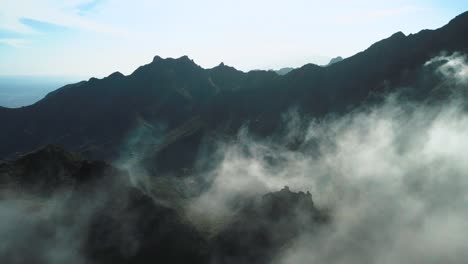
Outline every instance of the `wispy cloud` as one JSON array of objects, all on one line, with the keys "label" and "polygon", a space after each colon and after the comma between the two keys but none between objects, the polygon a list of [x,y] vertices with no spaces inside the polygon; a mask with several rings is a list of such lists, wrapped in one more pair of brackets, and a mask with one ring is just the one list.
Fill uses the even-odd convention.
[{"label": "wispy cloud", "polygon": [[27,35],[40,33],[29,25],[24,23],[24,19],[28,19],[56,25],[63,27],[110,34],[123,34],[123,31],[110,25],[98,22],[84,15],[84,12],[90,12],[96,5],[99,1],[81,0],[69,1],[65,2],[54,0],[39,1],[27,0],[20,0],[16,1],[8,1],[2,4],[0,11],[0,29]]}]

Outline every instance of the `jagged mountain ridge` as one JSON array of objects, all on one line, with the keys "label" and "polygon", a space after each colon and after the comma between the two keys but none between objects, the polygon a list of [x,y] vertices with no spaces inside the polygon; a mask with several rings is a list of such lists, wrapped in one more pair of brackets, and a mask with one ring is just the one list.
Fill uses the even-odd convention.
[{"label": "jagged mountain ridge", "polygon": [[[464,13],[454,19],[438,30],[426,30],[407,36],[400,32],[376,43],[364,51],[327,67],[309,64],[281,76],[272,71],[253,71],[245,73],[223,64],[211,69],[203,69],[186,56],[176,59],[163,59],[157,56],[151,63],[140,67],[127,77],[117,72],[103,79],[94,79],[66,86],[51,93],[34,105],[17,109],[0,108],[0,119],[2,126],[0,133],[0,157],[14,156],[18,152],[24,152],[49,143],[59,144],[90,157],[111,160],[115,157],[123,141],[131,131],[143,123],[155,128],[155,133],[172,136],[171,142],[156,152],[166,151],[162,156],[167,161],[182,153],[187,153],[186,158],[167,166],[167,170],[184,167],[191,162],[203,137],[214,131],[224,134],[234,134],[243,124],[248,124],[251,130],[262,135],[268,135],[280,127],[280,114],[292,107],[297,107],[305,113],[318,117],[333,113],[341,113],[366,100],[369,94],[383,92],[389,87],[412,84],[416,81],[418,72],[426,61],[442,52],[468,52],[468,13]],[[199,118],[197,128],[189,133],[176,133],[195,117]],[[424,97],[430,92],[418,87],[418,93]]]}]

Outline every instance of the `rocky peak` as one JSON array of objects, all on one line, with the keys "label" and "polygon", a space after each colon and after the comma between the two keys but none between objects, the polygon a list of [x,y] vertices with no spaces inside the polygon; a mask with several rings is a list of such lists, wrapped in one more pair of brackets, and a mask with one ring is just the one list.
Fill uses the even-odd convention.
[{"label": "rocky peak", "polygon": [[303,192],[292,192],[287,185],[282,190],[265,194],[262,198],[261,207],[266,210],[268,214],[276,216],[280,218],[284,215],[294,214],[298,210],[302,210],[308,214],[314,214],[318,211],[313,202],[310,192],[305,193]]}]

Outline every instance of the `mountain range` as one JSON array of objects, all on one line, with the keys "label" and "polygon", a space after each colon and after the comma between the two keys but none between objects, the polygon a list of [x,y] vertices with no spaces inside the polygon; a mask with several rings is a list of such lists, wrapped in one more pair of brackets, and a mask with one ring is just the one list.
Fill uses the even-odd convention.
[{"label": "mountain range", "polygon": [[190,166],[202,138],[214,134],[232,135],[247,123],[251,131],[265,136],[278,129],[281,114],[293,107],[314,117],[320,117],[332,113],[342,113],[363,102],[372,95],[410,84],[416,87],[416,93],[423,97],[430,92],[418,86],[418,74],[426,61],[444,52],[466,52],[468,45],[468,12],[455,18],[443,27],[435,30],[426,30],[407,36],[400,32],[374,44],[364,51],[326,67],[309,64],[283,75],[270,71],[259,71],[243,72],[223,64],[211,69],[203,69],[187,56],[176,59],[166,59],[156,56],[151,63],[140,67],[128,76],[116,72],[102,79],[92,78],[86,81],[68,85],[50,93],[43,99],[33,105],[14,109],[0,108],[0,120],[2,127],[0,134],[0,157],[10,158],[48,144],[58,144],[91,158],[114,160],[118,155],[123,143],[135,129],[144,126],[161,139],[155,143],[150,152],[153,157],[165,151],[160,163],[168,170]]},{"label": "mountain range", "polygon": [[[189,166],[201,140],[212,134],[232,135],[247,123],[251,131],[265,136],[278,129],[281,114],[293,107],[316,118],[333,113],[342,113],[362,103],[372,95],[393,90],[400,86],[413,85],[418,96],[423,97],[430,92],[419,86],[418,74],[426,61],[443,53],[466,52],[468,45],[468,13],[463,13],[441,28],[434,30],[426,30],[407,36],[399,32],[374,44],[362,52],[326,67],[309,64],[283,75],[270,71],[257,71],[243,72],[223,64],[211,69],[203,69],[187,56],[176,59],[166,59],[156,56],[151,63],[140,67],[128,76],[116,72],[102,79],[92,78],[86,81],[68,85],[50,93],[43,99],[33,105],[14,109],[0,107],[0,121],[2,125],[0,132],[0,157],[7,159],[48,144],[58,144],[91,158],[110,160],[117,158],[122,145],[135,129],[144,126],[159,136],[159,142],[155,142],[150,153],[154,156],[166,151],[162,159],[172,162],[161,162],[168,170]],[[174,155],[179,156],[174,164]]]},{"label": "mountain range", "polygon": [[[0,258],[7,263],[182,263],[275,263],[276,257],[311,237],[332,237],[331,242],[341,241],[341,247],[315,241],[314,247],[325,250],[321,258],[338,263],[347,262],[349,255],[356,259],[354,263],[375,263],[374,256],[365,249],[384,237],[386,251],[394,229],[381,230],[382,223],[392,227],[393,218],[399,227],[410,222],[410,228],[404,229],[404,245],[408,247],[412,230],[423,222],[410,221],[414,215],[437,209],[445,200],[432,199],[433,185],[419,183],[417,178],[404,178],[412,196],[400,203],[410,203],[423,195],[436,201],[426,208],[414,202],[409,213],[400,218],[395,214],[402,205],[390,203],[390,192],[382,192],[385,200],[381,209],[373,200],[358,204],[371,211],[369,221],[361,221],[360,215],[368,212],[358,206],[340,211],[345,221],[337,221],[331,211],[316,204],[310,192],[292,191],[287,186],[280,190],[262,188],[250,193],[264,174],[277,170],[277,176],[267,180],[274,187],[281,181],[287,161],[299,159],[298,167],[285,174],[301,174],[304,164],[316,160],[299,160],[305,153],[299,151],[306,140],[303,134],[278,139],[277,135],[287,131],[288,112],[293,111],[314,120],[346,115],[364,106],[370,106],[382,102],[388,94],[395,94],[409,102],[423,102],[433,106],[450,95],[444,80],[427,62],[441,56],[468,53],[468,12],[464,12],[441,28],[408,35],[398,32],[355,55],[344,59],[336,58],[327,66],[309,64],[282,72],[254,70],[247,73],[223,64],[206,70],[186,56],[175,59],[156,57],[127,76],[117,72],[101,79],[95,78],[64,86],[32,105],[19,108],[0,108],[0,216],[5,219],[0,226],[0,234],[7,238],[0,245]],[[239,144],[237,152],[231,153],[229,148],[220,148],[227,154],[221,158],[209,154],[221,151],[212,144],[240,140],[246,130],[251,137],[269,141],[273,147],[259,158],[248,144]],[[362,177],[355,181],[373,188],[339,192],[340,198],[332,202],[348,204],[343,197],[359,201],[361,197],[383,191],[370,178]],[[334,177],[320,177],[321,172],[332,174],[327,166],[313,167],[320,184],[335,181]],[[403,143],[392,150],[404,153],[412,138],[400,138]],[[447,190],[462,191],[438,178],[433,178]],[[226,157],[234,159],[213,171],[211,167]],[[425,173],[424,163],[414,162],[418,158],[410,155],[419,172]],[[254,181],[243,182],[243,175],[253,171]],[[378,232],[360,232],[376,223]],[[356,183],[342,177],[344,189]],[[350,160],[357,148],[350,142],[352,152],[345,153]],[[246,165],[240,156],[245,155],[247,159],[259,159]],[[375,152],[370,151],[363,156],[372,161]],[[241,195],[225,194],[230,190],[238,191]],[[329,158],[324,161],[333,164],[337,159]],[[452,263],[457,263],[459,257],[454,254]],[[356,229],[345,229],[341,225],[350,225]],[[320,155],[309,150],[308,155]],[[351,169],[345,166],[344,175]],[[380,133],[379,138],[390,134]]]}]

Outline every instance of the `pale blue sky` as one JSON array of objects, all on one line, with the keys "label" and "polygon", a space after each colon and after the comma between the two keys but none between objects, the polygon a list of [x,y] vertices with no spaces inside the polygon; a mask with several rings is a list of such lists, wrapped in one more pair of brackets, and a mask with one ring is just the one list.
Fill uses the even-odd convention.
[{"label": "pale blue sky", "polygon": [[311,0],[231,0],[170,0],[163,1],[125,0],[72,0],[68,1],[50,0],[0,0],[0,75],[61,75],[89,77],[94,76],[102,77],[118,70],[127,75],[136,68],[151,61],[154,55],[165,57],[179,57],[186,54],[203,67],[212,67],[222,62],[242,70],[280,68],[286,66],[297,67],[309,62],[324,64],[331,56],[350,56],[366,48],[373,43],[398,31],[402,31],[406,34],[415,33],[424,28],[435,29],[445,24],[452,18],[468,9],[468,0],[449,1],[421,0],[395,0],[391,1],[365,0],[344,1],[336,0],[321,1]]}]

